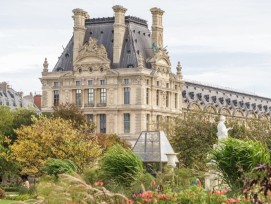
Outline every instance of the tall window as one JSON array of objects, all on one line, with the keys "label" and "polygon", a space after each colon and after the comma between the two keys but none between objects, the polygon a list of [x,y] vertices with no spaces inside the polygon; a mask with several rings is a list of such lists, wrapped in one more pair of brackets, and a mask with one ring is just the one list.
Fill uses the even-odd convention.
[{"label": "tall window", "polygon": [[169,92],[167,90],[166,95],[166,107],[169,107]]},{"label": "tall window", "polygon": [[128,87],[124,87],[124,104],[130,104],[130,88]]},{"label": "tall window", "polygon": [[146,88],[146,104],[149,104],[149,88]]},{"label": "tall window", "polygon": [[159,103],[159,90],[157,90],[156,93],[156,104],[158,107]]},{"label": "tall window", "polygon": [[157,115],[156,118],[157,129],[159,129],[160,115]]},{"label": "tall window", "polygon": [[124,116],[124,133],[130,133],[130,114],[129,113],[125,113]]},{"label": "tall window", "polygon": [[100,94],[100,103],[106,103],[106,89],[104,88],[102,88]]},{"label": "tall window", "polygon": [[100,133],[106,133],[106,114],[100,114]]},{"label": "tall window", "polygon": [[103,85],[107,84],[106,83],[106,81],[104,80],[100,80],[100,84]]},{"label": "tall window", "polygon": [[59,90],[54,90],[54,106],[58,106],[59,104]]},{"label": "tall window", "polygon": [[81,105],[81,91],[82,90],[78,89],[76,91],[76,105],[79,105],[77,106]]},{"label": "tall window", "polygon": [[94,103],[94,90],[92,89],[88,89],[88,105],[90,105]]},{"label": "tall window", "polygon": [[179,107],[178,106],[178,95],[179,94],[175,93],[175,108]]},{"label": "tall window", "polygon": [[147,114],[146,117],[146,130],[149,130],[150,120],[150,114]]},{"label": "tall window", "polygon": [[94,119],[93,114],[87,114],[87,121],[89,122],[93,122],[93,117]]}]

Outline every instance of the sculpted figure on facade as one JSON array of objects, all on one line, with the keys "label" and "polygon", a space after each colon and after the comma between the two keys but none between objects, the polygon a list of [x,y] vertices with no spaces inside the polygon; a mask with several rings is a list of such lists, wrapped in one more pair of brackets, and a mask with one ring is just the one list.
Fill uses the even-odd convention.
[{"label": "sculpted figure on facade", "polygon": [[98,45],[97,43],[97,39],[90,37],[88,41],[80,48],[79,53],[77,58],[79,59],[83,57],[90,56],[96,56],[101,57],[108,61],[109,61],[107,55],[106,49],[105,49],[104,45]]},{"label": "sculpted figure on facade", "polygon": [[232,129],[233,128],[226,128],[225,123],[225,116],[220,116],[220,120],[217,126],[217,136],[219,141],[225,139],[229,138],[228,137],[228,131]]}]

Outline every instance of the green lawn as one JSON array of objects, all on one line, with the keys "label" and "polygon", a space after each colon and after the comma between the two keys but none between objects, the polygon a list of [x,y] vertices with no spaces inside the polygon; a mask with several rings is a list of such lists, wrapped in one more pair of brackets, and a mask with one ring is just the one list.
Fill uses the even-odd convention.
[{"label": "green lawn", "polygon": [[0,199],[0,204],[9,204],[16,201],[13,200],[7,200],[3,199],[5,200]]}]

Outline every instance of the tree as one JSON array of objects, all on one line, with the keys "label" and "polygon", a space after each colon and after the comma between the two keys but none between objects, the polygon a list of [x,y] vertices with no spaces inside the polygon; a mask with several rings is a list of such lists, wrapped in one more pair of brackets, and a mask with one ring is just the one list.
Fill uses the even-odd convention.
[{"label": "tree", "polygon": [[10,147],[15,158],[22,166],[22,173],[27,174],[37,175],[41,174],[43,166],[48,158],[65,159],[70,159],[75,163],[79,171],[81,171],[87,166],[92,164],[101,153],[101,149],[95,142],[91,140],[92,135],[74,128],[71,121],[68,121],[61,118],[48,118],[41,116],[40,118],[35,120],[31,126],[23,126],[15,131],[18,137],[14,144]]},{"label": "tree", "polygon": [[179,117],[175,119],[174,123],[171,124],[172,128],[171,135],[169,139],[172,145],[174,150],[179,153],[178,157],[179,157],[181,163],[185,166],[190,168],[194,168],[203,170],[206,166],[207,154],[217,140],[216,133],[216,123],[211,122],[207,114],[205,114],[202,112],[188,112],[184,118]]},{"label": "tree", "polygon": [[[57,118],[58,117],[63,118],[63,119],[72,121],[73,126],[76,128],[80,127],[82,125],[87,123],[86,119],[82,111],[74,104],[73,104],[65,103],[67,104],[62,104],[53,107],[54,112],[53,113],[53,117]],[[93,126],[92,128],[94,128]]]},{"label": "tree", "polygon": [[10,110],[7,106],[0,106],[0,138],[2,141],[3,143],[4,136],[8,135],[12,130],[13,120],[14,117]]}]

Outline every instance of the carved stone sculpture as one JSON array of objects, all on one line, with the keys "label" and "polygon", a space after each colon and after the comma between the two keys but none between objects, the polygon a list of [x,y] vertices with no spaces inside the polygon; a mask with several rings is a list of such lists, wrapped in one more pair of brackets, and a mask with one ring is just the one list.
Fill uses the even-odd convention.
[{"label": "carved stone sculpture", "polygon": [[226,128],[225,123],[224,125],[226,118],[225,120],[225,116],[220,116],[220,120],[217,126],[217,136],[219,141],[223,139],[226,139],[228,136],[228,130],[230,130],[233,128]]}]

